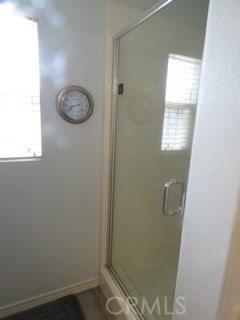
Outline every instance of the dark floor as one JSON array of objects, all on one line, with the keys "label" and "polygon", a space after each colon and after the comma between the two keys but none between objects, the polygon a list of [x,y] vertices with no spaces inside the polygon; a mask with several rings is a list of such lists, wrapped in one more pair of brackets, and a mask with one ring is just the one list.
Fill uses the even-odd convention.
[{"label": "dark floor", "polygon": [[115,320],[113,317],[108,314],[104,307],[105,305],[105,300],[99,288],[95,288],[81,293],[77,296],[82,309],[85,315],[86,319],[87,320]]}]

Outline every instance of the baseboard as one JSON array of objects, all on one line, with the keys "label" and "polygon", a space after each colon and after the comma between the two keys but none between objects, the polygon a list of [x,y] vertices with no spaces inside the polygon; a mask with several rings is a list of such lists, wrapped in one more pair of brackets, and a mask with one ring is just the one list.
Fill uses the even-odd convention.
[{"label": "baseboard", "polygon": [[77,294],[79,293],[96,287],[99,286],[99,280],[98,278],[94,278],[89,280],[69,286],[43,294],[24,300],[16,302],[16,303],[5,306],[0,308],[0,319],[7,316],[38,306],[42,304],[50,302],[67,295],[73,294]]}]

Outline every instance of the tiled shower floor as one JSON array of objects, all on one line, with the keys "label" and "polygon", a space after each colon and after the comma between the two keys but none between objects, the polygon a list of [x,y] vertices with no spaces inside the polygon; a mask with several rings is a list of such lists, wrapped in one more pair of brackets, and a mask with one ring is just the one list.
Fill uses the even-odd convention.
[{"label": "tiled shower floor", "polygon": [[[128,273],[118,272],[120,278],[127,289],[130,296],[138,298],[138,306],[140,309],[143,308],[143,313],[147,319],[156,320],[170,320],[172,315],[168,314],[172,311],[172,309],[175,287],[177,268],[177,257],[173,257],[159,260],[155,263],[145,267]],[[147,302],[149,309],[155,309],[151,312],[148,312],[146,305]],[[158,302],[156,303],[155,308],[153,306],[156,301],[159,301],[160,308],[157,307]],[[143,301],[145,299],[145,307]]]}]

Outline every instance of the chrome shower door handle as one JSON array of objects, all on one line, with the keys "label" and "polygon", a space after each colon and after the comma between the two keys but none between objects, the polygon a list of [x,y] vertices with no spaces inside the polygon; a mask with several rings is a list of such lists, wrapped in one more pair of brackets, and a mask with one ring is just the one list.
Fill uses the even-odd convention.
[{"label": "chrome shower door handle", "polygon": [[[185,195],[185,187],[184,182],[183,180],[171,179],[171,180],[165,183],[164,188],[163,208],[163,210],[164,215],[170,216],[171,215],[182,214],[184,209]],[[171,210],[168,209],[168,206],[169,192],[172,185],[181,185],[181,193],[180,204],[178,208]]]}]

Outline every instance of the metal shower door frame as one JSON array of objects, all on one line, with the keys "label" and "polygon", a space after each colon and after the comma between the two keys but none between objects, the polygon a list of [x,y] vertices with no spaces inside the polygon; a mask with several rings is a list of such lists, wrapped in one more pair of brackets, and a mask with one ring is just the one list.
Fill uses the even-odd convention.
[{"label": "metal shower door frame", "polygon": [[108,209],[108,225],[107,256],[106,267],[112,274],[122,290],[126,293],[126,290],[123,286],[118,276],[112,267],[112,244],[113,222],[113,213],[114,201],[113,197],[114,193],[115,172],[116,150],[116,130],[117,96],[118,81],[119,65],[119,54],[120,42],[121,38],[135,29],[154,15],[160,11],[175,0],[159,0],[153,7],[146,11],[144,15],[138,18],[135,22],[118,33],[113,37],[113,61],[112,82],[111,117],[111,130],[110,153],[111,157],[110,164],[109,184]]}]

